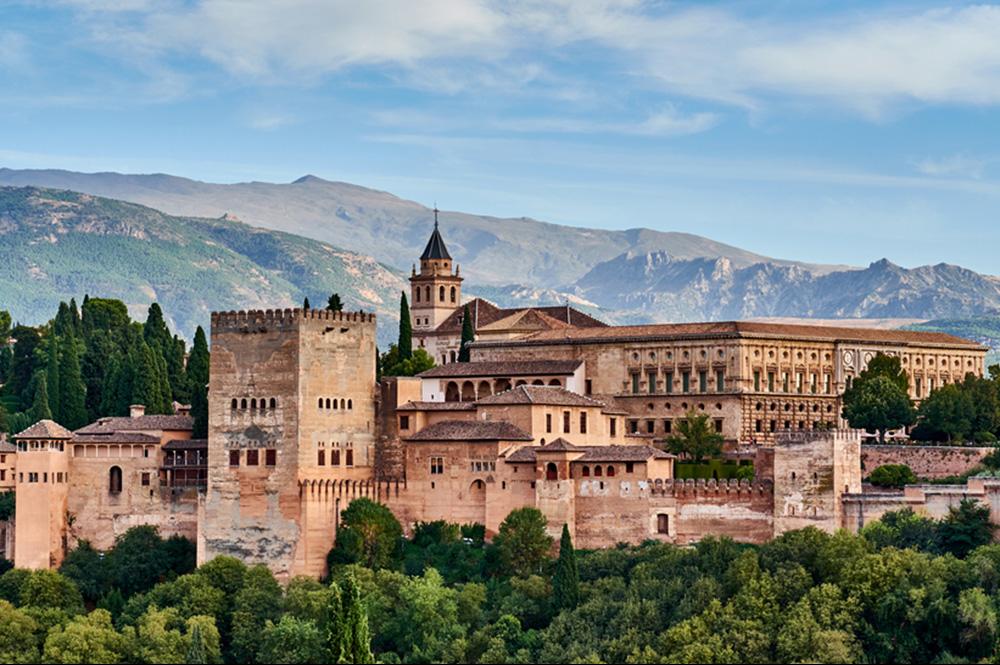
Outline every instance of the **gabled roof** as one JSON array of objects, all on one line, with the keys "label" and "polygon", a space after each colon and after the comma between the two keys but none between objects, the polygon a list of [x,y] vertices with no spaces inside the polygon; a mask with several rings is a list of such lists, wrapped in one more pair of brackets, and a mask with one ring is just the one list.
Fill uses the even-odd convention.
[{"label": "gabled roof", "polygon": [[536,452],[567,452],[579,450],[579,447],[560,437],[540,447],[536,448]]},{"label": "gabled roof", "polygon": [[605,408],[605,403],[556,386],[545,386],[521,385],[509,390],[477,400],[476,404],[481,406],[500,405],[515,405],[532,404],[558,406],[569,406]]},{"label": "gabled roof", "polygon": [[505,421],[487,421],[471,420],[469,421],[443,421],[426,427],[412,436],[404,438],[410,442],[435,441],[529,441],[533,440],[530,435],[514,425]]},{"label": "gabled roof", "polygon": [[431,236],[420,258],[422,260],[446,259],[449,260],[452,258],[448,252],[442,237],[439,231],[437,222],[435,219],[435,225]]},{"label": "gabled roof", "polygon": [[45,419],[37,422],[28,428],[12,437],[15,439],[73,439],[73,433],[57,423],[51,420]]},{"label": "gabled roof", "polygon": [[[510,320],[512,325],[519,325],[523,318],[523,313],[530,312],[535,313],[529,320],[536,330],[545,331],[595,327],[606,328],[606,324],[579,310],[565,305],[559,306],[502,308],[483,298],[474,298],[466,303],[473,317],[477,330],[494,331],[506,329],[499,322],[510,317],[518,317]],[[462,320],[464,313],[464,307],[459,307],[434,330],[441,332],[460,332],[462,328]]]},{"label": "gabled roof", "polygon": [[194,419],[190,416],[178,415],[145,415],[134,418],[128,417],[104,417],[75,431],[79,434],[105,434],[124,431],[136,431],[193,430]]},{"label": "gabled roof", "polygon": [[537,309],[520,310],[496,321],[480,326],[477,332],[483,333],[495,331],[509,331],[524,332],[561,329],[571,327],[568,323],[555,318]]},{"label": "gabled roof", "polygon": [[573,374],[583,362],[579,360],[536,360],[532,361],[483,361],[450,363],[434,367],[419,374],[418,378],[500,377],[527,376],[564,376]]},{"label": "gabled roof", "polygon": [[163,447],[164,450],[183,450],[200,449],[207,450],[207,439],[183,439],[181,440],[172,440],[166,443]]}]

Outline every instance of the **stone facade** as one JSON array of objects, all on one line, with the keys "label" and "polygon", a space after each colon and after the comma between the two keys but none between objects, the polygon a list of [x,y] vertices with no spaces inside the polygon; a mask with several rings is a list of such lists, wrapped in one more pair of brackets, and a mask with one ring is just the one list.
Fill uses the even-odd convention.
[{"label": "stone facade", "polygon": [[888,464],[904,464],[910,467],[918,478],[927,479],[938,479],[961,475],[973,469],[982,462],[983,458],[996,451],[994,447],[899,445],[863,445],[861,452],[861,466],[863,474],[867,476],[877,467]]}]

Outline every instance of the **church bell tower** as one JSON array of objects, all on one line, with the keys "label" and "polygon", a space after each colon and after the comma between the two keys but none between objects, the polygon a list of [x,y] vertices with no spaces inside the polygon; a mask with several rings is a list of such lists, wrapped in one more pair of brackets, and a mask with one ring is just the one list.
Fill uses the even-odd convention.
[{"label": "church bell tower", "polygon": [[434,208],[434,229],[420,258],[420,269],[418,274],[414,266],[411,277],[410,311],[415,335],[434,330],[461,305],[461,281],[458,266],[452,271],[452,260],[439,230],[438,209]]}]

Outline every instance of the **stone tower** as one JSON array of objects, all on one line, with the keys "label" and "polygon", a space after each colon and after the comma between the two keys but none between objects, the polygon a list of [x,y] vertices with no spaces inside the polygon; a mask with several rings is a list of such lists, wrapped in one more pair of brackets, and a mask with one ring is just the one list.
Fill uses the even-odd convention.
[{"label": "stone tower", "polygon": [[290,310],[213,313],[211,325],[212,351],[209,394],[208,485],[200,517],[199,562],[221,554],[234,555],[250,563],[265,563],[281,578],[302,574],[318,577],[324,573],[326,556],[334,541],[337,516],[354,495],[369,495],[375,459],[375,318],[373,314],[294,309]]},{"label": "stone tower", "polygon": [[41,569],[57,568],[65,557],[68,535],[68,470],[69,442],[73,437],[73,433],[51,420],[42,420],[13,437],[17,450],[16,514],[15,519],[14,560],[16,568]]},{"label": "stone tower", "polygon": [[435,223],[433,232],[420,258],[420,268],[419,275],[414,268],[411,277],[410,311],[415,335],[434,330],[461,305],[461,279],[457,265],[452,272],[452,259],[446,247],[438,227],[438,210],[434,208]]}]

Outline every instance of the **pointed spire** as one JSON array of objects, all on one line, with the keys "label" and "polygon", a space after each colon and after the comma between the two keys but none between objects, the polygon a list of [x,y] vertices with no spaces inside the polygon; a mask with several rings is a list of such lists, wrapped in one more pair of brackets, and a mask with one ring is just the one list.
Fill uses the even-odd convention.
[{"label": "pointed spire", "polygon": [[435,205],[433,210],[434,214],[434,230],[420,259],[422,260],[437,259],[445,259],[449,260],[452,258],[448,252],[442,237],[439,232],[438,215],[439,211]]}]

